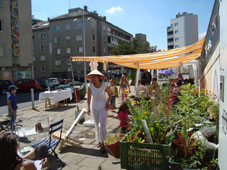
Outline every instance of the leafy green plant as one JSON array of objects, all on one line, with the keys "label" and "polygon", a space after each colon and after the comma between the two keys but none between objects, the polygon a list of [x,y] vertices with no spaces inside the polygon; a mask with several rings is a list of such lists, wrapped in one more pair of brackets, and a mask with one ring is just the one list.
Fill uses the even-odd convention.
[{"label": "leafy green plant", "polygon": [[204,159],[205,149],[203,145],[205,144],[201,142],[197,142],[197,148],[195,152],[192,156],[183,158],[183,160],[181,162],[181,167],[186,168],[203,168],[201,169],[205,170],[208,168],[206,167],[202,167],[203,159]]},{"label": "leafy green plant", "polygon": [[[175,121],[167,117],[166,110],[168,110],[168,106],[165,102],[169,101],[168,100],[168,93],[169,93],[167,89],[163,89],[159,91],[158,92],[158,98],[153,97],[152,94],[150,99],[146,99],[144,95],[143,94],[141,99],[136,101],[130,101],[128,98],[128,103],[129,109],[132,115],[133,122],[131,125],[131,133],[132,135],[128,137],[128,141],[133,141],[142,143],[147,141],[143,125],[142,124],[142,120],[146,120],[153,142],[157,144],[165,144],[170,142],[170,139],[174,138],[173,137],[173,125]],[[137,136],[138,132],[141,132],[142,136]]]},{"label": "leafy green plant", "polygon": [[195,124],[199,124],[204,122],[202,121],[209,119],[209,112],[213,111],[216,115],[218,110],[218,108],[217,110],[218,105],[214,100],[214,95],[210,93],[205,90],[203,90],[199,93],[198,89],[193,85],[189,84],[181,86],[180,95],[178,96],[179,100],[179,101],[174,108],[178,116],[179,121],[182,127],[181,131],[182,135],[186,142],[186,145],[189,145],[190,137],[189,139],[188,132],[192,130],[195,128]]}]

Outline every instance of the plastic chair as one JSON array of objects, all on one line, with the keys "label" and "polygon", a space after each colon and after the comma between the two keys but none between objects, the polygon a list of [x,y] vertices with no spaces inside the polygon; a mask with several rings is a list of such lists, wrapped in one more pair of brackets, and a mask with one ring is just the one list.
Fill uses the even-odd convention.
[{"label": "plastic chair", "polygon": [[[36,147],[41,144],[45,144],[49,147],[49,151],[50,149],[51,151],[50,155],[52,155],[56,157],[64,167],[65,163],[61,161],[56,152],[55,151],[55,150],[60,142],[61,141],[62,131],[63,123],[63,119],[59,121],[54,123],[50,124],[49,135],[49,139],[45,138],[39,142],[32,145],[31,146],[35,148]],[[55,131],[56,133],[56,131],[60,132],[59,139],[53,139],[52,136]]]}]

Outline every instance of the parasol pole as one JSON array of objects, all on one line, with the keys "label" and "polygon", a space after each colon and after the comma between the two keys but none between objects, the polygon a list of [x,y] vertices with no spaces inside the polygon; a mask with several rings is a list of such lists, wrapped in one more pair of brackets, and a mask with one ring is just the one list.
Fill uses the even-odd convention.
[{"label": "parasol pole", "polygon": [[137,72],[136,77],[135,90],[135,96],[136,94],[136,90],[137,92],[138,84],[140,75],[140,71],[139,64],[137,61]]}]

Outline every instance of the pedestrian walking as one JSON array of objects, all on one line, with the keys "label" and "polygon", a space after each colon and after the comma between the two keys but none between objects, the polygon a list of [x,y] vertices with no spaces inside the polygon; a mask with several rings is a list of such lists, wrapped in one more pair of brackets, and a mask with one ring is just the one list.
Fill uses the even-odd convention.
[{"label": "pedestrian walking", "polygon": [[152,78],[150,71],[149,73],[147,69],[144,69],[144,71],[141,77],[141,81],[144,80],[146,80],[147,85],[150,85]]},{"label": "pedestrian walking", "polygon": [[8,108],[10,119],[10,121],[11,131],[15,131],[15,125],[17,110],[18,109],[16,97],[16,93],[18,88],[14,85],[10,85],[12,86],[9,86],[10,95],[8,97]]},{"label": "pedestrian walking", "polygon": [[[91,72],[86,76],[87,81],[88,80],[92,82],[88,85],[88,95],[87,100],[88,110],[88,114],[90,114],[90,111],[94,119],[96,139],[98,143],[98,147],[100,147],[100,151],[105,152],[104,143],[104,141],[107,135],[106,127],[107,113],[107,112],[109,108],[109,103],[112,96],[112,93],[110,89],[104,81],[106,78],[104,75],[97,70],[95,70]],[[107,99],[106,93],[108,94],[108,98]]]},{"label": "pedestrian walking", "polygon": [[146,97],[147,97],[149,93],[148,92],[148,88],[146,84],[146,80],[144,78],[142,81],[141,79],[141,83],[137,88],[136,93],[136,97],[141,98],[142,94],[143,95]]},{"label": "pedestrian walking", "polygon": [[116,105],[115,107],[116,99],[117,97],[118,99],[118,90],[116,85],[115,84],[114,80],[112,78],[110,81],[110,86],[109,87],[112,93],[112,96],[110,102],[110,109],[112,112],[114,108],[115,110]]},{"label": "pedestrian walking", "polygon": [[122,101],[124,101],[124,100],[127,96],[128,91],[130,94],[131,90],[130,92],[130,86],[128,81],[125,76],[126,75],[122,75],[120,82],[119,93],[120,94],[121,92],[122,96]]}]

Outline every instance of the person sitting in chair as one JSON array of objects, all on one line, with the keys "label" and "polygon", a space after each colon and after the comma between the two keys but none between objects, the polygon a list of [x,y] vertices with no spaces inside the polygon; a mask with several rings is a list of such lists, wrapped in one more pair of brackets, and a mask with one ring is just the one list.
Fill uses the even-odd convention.
[{"label": "person sitting in chair", "polygon": [[48,154],[48,147],[45,145],[41,145],[30,152],[24,156],[19,156],[18,152],[18,148],[17,137],[14,133],[6,131],[0,133],[0,165],[1,169],[6,170],[37,170],[37,169],[32,160],[36,160],[38,159],[42,160],[42,169],[44,169],[49,168],[49,164],[47,158],[46,158]]}]

